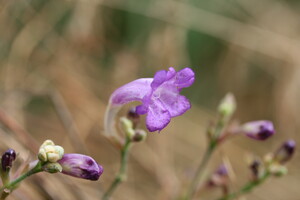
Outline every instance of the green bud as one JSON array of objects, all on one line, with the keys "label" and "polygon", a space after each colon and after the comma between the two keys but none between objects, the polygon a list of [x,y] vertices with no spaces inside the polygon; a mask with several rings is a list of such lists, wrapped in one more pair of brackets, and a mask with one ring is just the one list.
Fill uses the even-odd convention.
[{"label": "green bud", "polygon": [[288,173],[288,169],[284,166],[279,164],[273,164],[269,166],[269,171],[274,175],[279,177],[287,174]]},{"label": "green bud", "polygon": [[219,112],[221,116],[226,117],[230,117],[234,112],[236,108],[236,101],[234,95],[231,93],[227,93],[226,95],[221,101],[218,108],[218,112]]},{"label": "green bud", "polygon": [[135,132],[133,128],[133,124],[132,121],[125,117],[121,117],[120,119],[121,125],[122,130],[124,131],[127,137],[132,138],[134,136]]},{"label": "green bud", "polygon": [[52,173],[62,172],[62,166],[58,163],[53,163],[49,162],[51,163],[47,163],[42,167],[45,172]]}]

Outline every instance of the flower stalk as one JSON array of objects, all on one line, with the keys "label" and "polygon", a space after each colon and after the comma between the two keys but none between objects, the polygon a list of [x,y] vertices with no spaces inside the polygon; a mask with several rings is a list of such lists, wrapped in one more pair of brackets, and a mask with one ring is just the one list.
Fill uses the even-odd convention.
[{"label": "flower stalk", "polygon": [[117,189],[118,185],[124,181],[125,179],[126,181],[126,176],[128,156],[129,152],[132,142],[130,138],[126,137],[126,140],[124,145],[122,149],[121,150],[121,156],[120,167],[119,171],[114,180],[108,189],[104,194],[102,197],[102,200],[108,200],[116,189]]},{"label": "flower stalk", "polygon": [[12,181],[6,184],[0,188],[1,195],[0,199],[2,200],[6,198],[19,184],[22,181],[28,177],[36,173],[41,172],[43,171],[42,167],[42,163],[40,162],[38,162],[35,167],[23,174],[19,176],[19,177]]},{"label": "flower stalk", "polygon": [[223,197],[218,199],[219,200],[231,200],[236,198],[242,195],[250,192],[256,187],[263,183],[271,174],[269,171],[265,171],[259,178],[251,181],[245,185],[239,190],[236,192],[228,194]]},{"label": "flower stalk", "polygon": [[195,175],[191,183],[190,187],[189,187],[185,197],[184,200],[190,200],[193,196],[197,189],[199,182],[202,178],[202,176],[203,172],[207,165],[210,159],[212,154],[216,147],[215,143],[211,142],[211,143],[208,147],[197,169],[195,173]]}]

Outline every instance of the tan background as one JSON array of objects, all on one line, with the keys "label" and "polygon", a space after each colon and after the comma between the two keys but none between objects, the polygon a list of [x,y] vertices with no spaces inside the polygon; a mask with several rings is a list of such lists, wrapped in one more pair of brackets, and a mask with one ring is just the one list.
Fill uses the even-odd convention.
[{"label": "tan background", "polygon": [[[234,117],[242,122],[261,119],[273,120],[277,131],[276,135],[266,142],[254,141],[242,136],[226,142],[215,155],[209,166],[208,172],[213,172],[225,156],[232,164],[235,175],[230,190],[234,190],[246,182],[250,175],[247,166],[247,158],[253,154],[261,156],[273,151],[286,139],[293,138],[299,143],[300,55],[299,37],[300,33],[300,5],[298,1],[256,0],[188,0],[131,0],[127,1],[111,0],[60,0],[0,0],[0,105],[1,109],[0,150],[4,151],[9,147],[14,148],[19,154],[16,167],[25,159],[34,160],[36,147],[46,139],[50,139],[65,147],[66,152],[88,153],[104,166],[105,172],[97,183],[77,179],[58,174],[40,174],[30,178],[8,199],[52,199],[59,200],[88,199],[99,199],[104,189],[108,187],[118,168],[119,154],[107,140],[102,136],[104,112],[110,93],[123,84],[140,77],[152,77],[155,71],[174,66],[177,70],[190,65],[196,73],[196,83],[182,92],[192,101],[193,107],[186,115],[173,119],[170,125],[160,133],[149,134],[146,143],[134,145],[131,153],[128,174],[128,181],[121,186],[114,195],[114,199],[143,200],[172,199],[186,186],[202,156],[205,145],[205,130],[209,122],[216,117],[215,109],[222,96],[230,90],[237,96],[238,110]],[[243,199],[256,200],[300,200],[300,191],[299,154],[288,164],[289,174],[281,178],[271,180]],[[203,199],[211,200],[219,196],[220,190],[211,190],[203,193]]]}]

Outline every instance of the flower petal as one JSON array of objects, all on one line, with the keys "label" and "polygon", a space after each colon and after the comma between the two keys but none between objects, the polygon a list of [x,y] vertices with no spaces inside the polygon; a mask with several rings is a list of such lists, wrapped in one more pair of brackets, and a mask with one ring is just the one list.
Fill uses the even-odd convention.
[{"label": "flower petal", "polygon": [[163,107],[159,102],[153,102],[149,105],[148,112],[146,119],[146,123],[147,129],[151,132],[158,131],[156,130],[161,130],[165,127],[167,126],[171,119],[170,113],[165,109]]},{"label": "flower petal", "polygon": [[115,91],[113,93],[111,96],[110,101],[112,104],[113,105],[121,105],[134,101],[142,101],[145,95],[151,93],[151,89],[150,85],[153,80],[152,78],[141,78],[143,79],[138,79],[122,86]]},{"label": "flower petal", "polygon": [[169,70],[170,71],[162,70],[157,72],[154,76],[153,82],[151,84],[152,89],[154,90],[164,83],[165,82],[173,78],[176,74],[176,72],[174,68],[170,67]]},{"label": "flower petal", "polygon": [[184,88],[188,87],[192,85],[195,79],[195,74],[192,69],[189,68],[185,68],[181,70],[176,73],[175,81],[175,85],[176,84],[178,88]]},{"label": "flower petal", "polygon": [[159,99],[163,105],[163,107],[169,111],[171,117],[175,117],[181,115],[191,108],[191,105],[188,99],[184,96],[180,95],[178,89],[169,85],[164,85],[161,89],[161,91],[158,91],[156,92],[160,92],[159,97]]}]

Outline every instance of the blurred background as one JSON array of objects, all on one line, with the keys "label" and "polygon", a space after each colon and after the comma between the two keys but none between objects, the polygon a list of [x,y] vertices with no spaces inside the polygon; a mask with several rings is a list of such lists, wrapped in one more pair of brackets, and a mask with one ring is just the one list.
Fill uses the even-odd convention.
[{"label": "blurred background", "polygon": [[[228,141],[216,152],[207,170],[207,174],[214,171],[224,158],[231,163],[233,172],[230,190],[234,191],[249,180],[250,174],[247,161],[252,155],[262,156],[277,149],[283,141],[293,138],[300,143],[299,131],[300,125],[300,58],[299,54],[300,50],[300,1],[294,0],[97,0],[0,0],[0,150],[4,151],[8,148],[14,148],[18,153],[15,169],[25,161],[34,159],[39,145],[46,139],[52,139],[55,143],[64,147],[66,153],[76,152],[91,155],[104,167],[104,173],[98,182],[93,182],[77,179],[60,174],[53,175],[44,173],[30,177],[7,199],[48,199],[63,200],[100,199],[101,194],[107,189],[119,167],[119,153],[103,136],[103,116],[110,95],[115,89],[128,82],[141,77],[152,77],[157,70],[167,69],[171,66],[178,70],[184,67],[191,67],[196,73],[196,80],[193,86],[182,91],[191,100],[193,107],[183,116],[173,119],[169,126],[160,133],[150,133],[146,142],[133,146],[129,159],[128,180],[119,187],[112,198],[118,200],[157,200],[174,199],[188,184],[203,154],[206,144],[205,130],[210,121],[216,119],[216,108],[221,98],[230,91],[236,96],[238,109],[233,118],[243,122],[264,119],[273,120],[278,134],[267,141],[260,142],[241,136]],[[272,178],[252,193],[239,199],[258,200],[299,200],[300,171],[299,167],[300,159],[298,150],[292,161],[288,163],[289,174],[281,178]],[[200,190],[197,199],[209,200],[221,196],[221,189],[212,189],[204,192]]]}]

